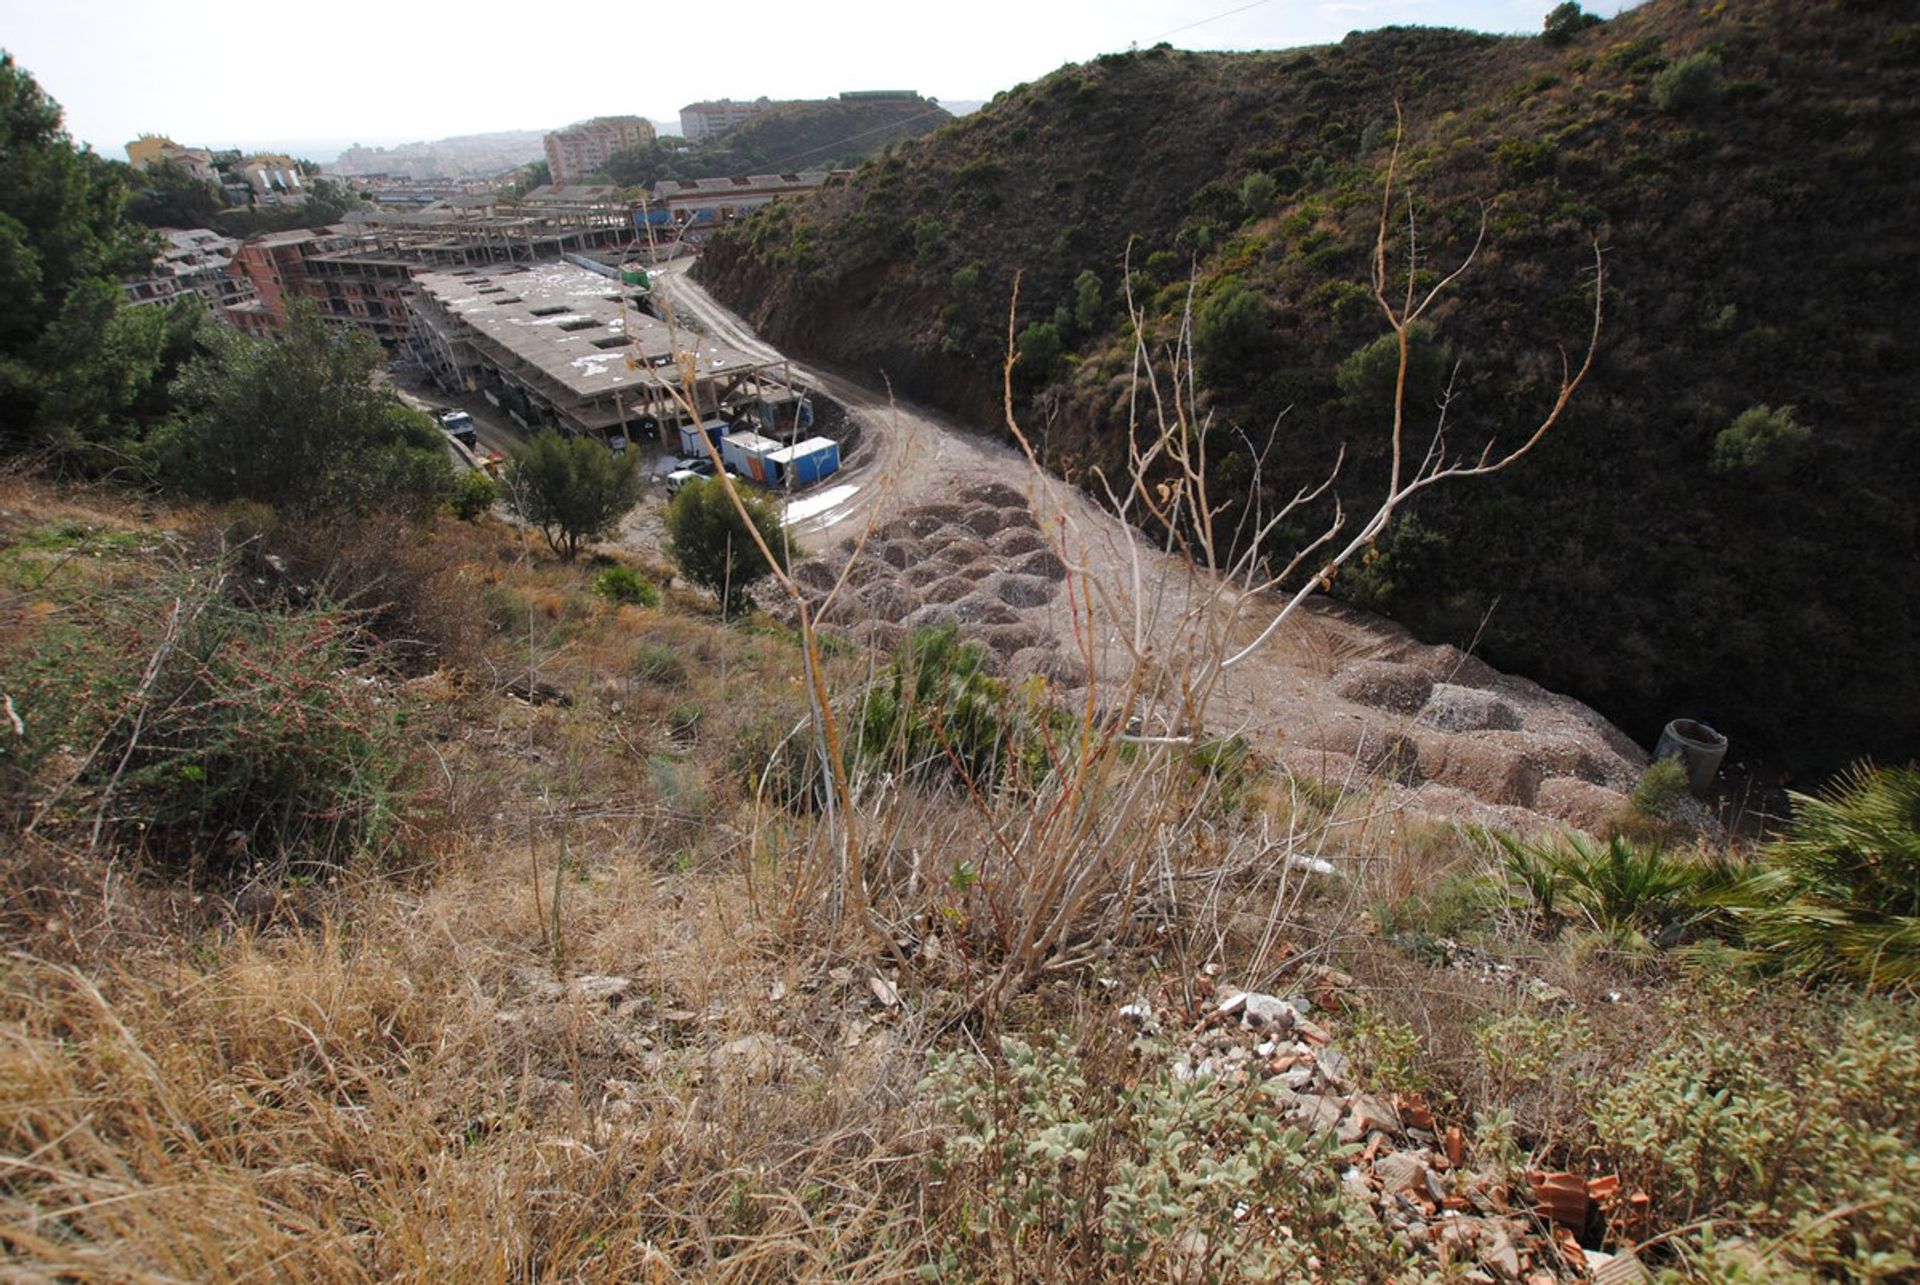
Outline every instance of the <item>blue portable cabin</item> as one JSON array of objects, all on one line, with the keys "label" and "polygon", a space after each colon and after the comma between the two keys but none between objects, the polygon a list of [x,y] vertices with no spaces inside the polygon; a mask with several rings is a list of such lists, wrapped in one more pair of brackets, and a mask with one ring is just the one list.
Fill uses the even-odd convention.
[{"label": "blue portable cabin", "polygon": [[832,475],[840,469],[839,443],[823,437],[814,437],[770,453],[765,458],[769,474],[768,485],[785,488],[802,487]]}]

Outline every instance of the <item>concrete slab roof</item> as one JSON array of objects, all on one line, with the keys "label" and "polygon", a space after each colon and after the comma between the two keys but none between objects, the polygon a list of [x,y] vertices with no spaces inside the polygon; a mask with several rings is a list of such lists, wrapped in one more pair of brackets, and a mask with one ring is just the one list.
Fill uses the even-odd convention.
[{"label": "concrete slab roof", "polygon": [[634,288],[564,261],[511,267],[499,266],[419,274],[413,282],[445,311],[585,400],[625,390],[670,386],[680,382],[673,360],[676,350],[694,355],[701,381],[763,366],[763,362],[715,339],[681,328],[671,333],[666,323],[628,304],[623,311],[622,300]]},{"label": "concrete slab roof", "polygon": [[730,177],[683,180],[661,180],[654,186],[653,195],[656,200],[695,194],[723,193],[731,191],[799,190],[823,185],[832,172],[825,170],[809,170],[796,173],[747,175]]}]

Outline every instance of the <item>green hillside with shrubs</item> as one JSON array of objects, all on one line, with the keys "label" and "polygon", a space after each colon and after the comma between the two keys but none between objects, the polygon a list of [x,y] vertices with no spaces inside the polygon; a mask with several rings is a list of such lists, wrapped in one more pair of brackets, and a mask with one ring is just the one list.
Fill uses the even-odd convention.
[{"label": "green hillside with shrubs", "polygon": [[[1909,6],[1868,1],[1704,5],[1655,0],[1602,24],[1563,6],[1539,38],[1402,27],[1354,35],[1335,46],[1256,54],[1194,54],[1158,47],[1062,68],[920,142],[891,149],[812,201],[772,207],[712,244],[704,278],[778,344],[867,373],[884,371],[902,393],[999,426],[1009,302],[1019,275],[1017,407],[1056,470],[1081,482],[1126,466],[1135,345],[1124,300],[1138,306],[1146,352],[1167,354],[1189,323],[1199,411],[1208,421],[1214,486],[1232,505],[1288,497],[1348,448],[1337,494],[1370,510],[1383,471],[1393,363],[1369,280],[1397,103],[1423,283],[1463,258],[1486,216],[1486,240],[1468,273],[1415,338],[1409,397],[1422,444],[1449,378],[1448,442],[1456,457],[1523,437],[1553,399],[1563,350],[1585,346],[1596,243],[1607,263],[1606,322],[1594,369],[1560,425],[1532,456],[1502,476],[1420,496],[1334,592],[1592,703],[1648,744],[1672,716],[1701,716],[1734,736],[1736,752],[1816,775],[1863,755],[1902,759],[1920,749],[1920,444],[1898,322],[1913,275],[1920,29]],[[1274,534],[1274,552],[1289,550],[1326,510]],[[1409,210],[1394,211],[1394,270],[1403,263]]]}]

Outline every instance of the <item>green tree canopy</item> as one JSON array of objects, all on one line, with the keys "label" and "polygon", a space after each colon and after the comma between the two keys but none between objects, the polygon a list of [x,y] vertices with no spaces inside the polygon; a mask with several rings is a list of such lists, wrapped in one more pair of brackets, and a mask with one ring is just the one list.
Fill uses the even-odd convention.
[{"label": "green tree canopy", "polygon": [[1245,287],[1237,278],[1227,276],[1195,310],[1193,345],[1201,380],[1217,387],[1237,382],[1241,377],[1241,367],[1259,356],[1272,341],[1266,301],[1260,294]]},{"label": "green tree canopy", "polygon": [[1720,474],[1753,474],[1769,477],[1780,477],[1789,473],[1801,461],[1812,438],[1812,430],[1796,421],[1792,405],[1775,408],[1761,403],[1744,411],[1715,436],[1710,464],[1713,471]]},{"label": "green tree canopy", "polygon": [[1543,26],[1543,36],[1551,44],[1566,44],[1578,33],[1601,23],[1603,19],[1585,12],[1576,0],[1566,0],[1547,13]]},{"label": "green tree canopy", "polygon": [[[698,479],[687,482],[673,498],[667,513],[670,553],[686,579],[720,596],[724,613],[734,616],[748,604],[747,590],[773,570],[744,526],[720,479]],[[740,498],[755,527],[783,570],[790,564],[787,539],[774,501],[742,490]]]},{"label": "green tree canopy", "polygon": [[126,169],[75,146],[62,127],[61,108],[8,56],[0,53],[0,297],[7,305],[0,309],[0,448],[97,438],[142,393],[160,366],[166,327],[150,323],[123,324],[120,279],[150,264],[155,249],[149,235],[124,221]]},{"label": "green tree canopy", "polygon": [[215,185],[196,177],[178,162],[164,161],[145,170],[132,172],[133,192],[126,209],[127,218],[150,227],[187,229],[213,226],[226,207]]},{"label": "green tree canopy", "polygon": [[453,480],[445,445],[429,417],[400,403],[390,389],[372,382],[384,359],[380,345],[358,333],[329,327],[308,300],[293,305],[286,330],[277,339],[254,339],[218,326],[205,329],[206,352],[186,367],[173,388],[184,413],[154,437],[153,453],[162,482],[182,492],[214,501],[253,500],[297,517],[358,514],[384,509],[423,511],[440,502]]},{"label": "green tree canopy", "polygon": [[[1385,412],[1392,408],[1399,369],[1399,347],[1395,335],[1389,331],[1353,352],[1336,370],[1336,381],[1345,402],[1352,409],[1370,412]],[[1445,387],[1453,356],[1429,326],[1417,322],[1408,333],[1408,367],[1406,383],[1406,410],[1414,417],[1435,407]]]},{"label": "green tree canopy", "polygon": [[513,513],[541,530],[551,548],[568,562],[575,558],[582,544],[604,537],[639,500],[638,455],[631,452],[616,455],[601,442],[547,431],[514,449],[505,488],[508,507]]}]

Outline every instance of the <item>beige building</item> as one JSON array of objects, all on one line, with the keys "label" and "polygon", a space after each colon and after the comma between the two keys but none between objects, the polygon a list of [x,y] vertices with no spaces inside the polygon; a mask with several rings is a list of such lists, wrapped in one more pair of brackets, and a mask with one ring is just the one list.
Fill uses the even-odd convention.
[{"label": "beige building", "polygon": [[555,185],[579,184],[600,170],[615,152],[654,142],[655,132],[650,122],[635,116],[596,117],[545,135],[544,145],[551,182]]},{"label": "beige building", "polygon": [[204,182],[216,182],[218,177],[211,163],[211,153],[204,149],[182,147],[166,136],[144,135],[125,145],[130,165],[135,168],[149,170],[165,163],[177,164],[194,178]]},{"label": "beige building", "polygon": [[255,203],[263,205],[296,205],[304,202],[306,194],[303,178],[296,163],[288,155],[262,154],[245,157],[231,168],[232,176],[250,188]]},{"label": "beige building", "polygon": [[682,136],[692,143],[703,143],[780,105],[763,96],[751,102],[739,102],[729,99],[692,103],[682,108],[680,114]]}]

